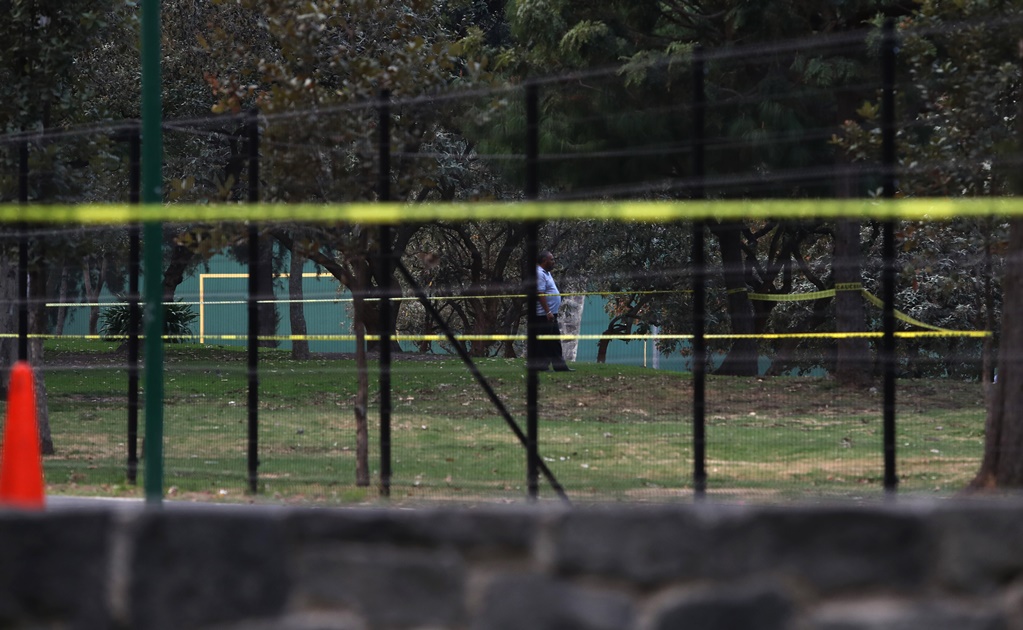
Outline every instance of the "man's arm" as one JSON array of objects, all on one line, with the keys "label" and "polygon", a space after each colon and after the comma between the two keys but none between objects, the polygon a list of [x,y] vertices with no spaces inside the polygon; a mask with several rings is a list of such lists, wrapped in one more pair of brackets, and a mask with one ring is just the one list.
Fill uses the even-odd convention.
[{"label": "man's arm", "polygon": [[551,311],[545,294],[549,289],[546,276],[545,274],[538,272],[538,279],[541,279],[538,283],[538,301],[544,311],[547,318],[549,319],[553,317],[553,313]]}]

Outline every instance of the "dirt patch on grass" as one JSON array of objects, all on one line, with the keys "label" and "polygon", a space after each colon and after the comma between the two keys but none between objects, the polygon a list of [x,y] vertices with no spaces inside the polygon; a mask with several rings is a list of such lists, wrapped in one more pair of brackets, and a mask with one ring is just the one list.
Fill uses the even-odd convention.
[{"label": "dirt patch on grass", "polygon": [[[883,401],[880,385],[861,387],[845,387],[828,378],[796,377],[709,377],[706,383],[706,413],[710,421],[743,419],[759,426],[767,422],[803,418],[806,423],[835,421],[852,416],[881,417]],[[666,416],[692,417],[692,384],[688,377],[653,375],[637,384],[627,377],[584,376],[567,386],[548,386],[543,389],[545,409],[558,416],[586,416],[600,410],[598,421],[639,422],[646,420],[662,420]],[[949,380],[902,379],[897,384],[897,413],[903,414],[985,408],[982,384]]]}]

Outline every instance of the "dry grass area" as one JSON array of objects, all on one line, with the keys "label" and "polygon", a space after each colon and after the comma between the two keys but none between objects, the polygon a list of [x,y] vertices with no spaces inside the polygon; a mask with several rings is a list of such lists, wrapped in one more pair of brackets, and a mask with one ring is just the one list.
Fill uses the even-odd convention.
[{"label": "dry grass area", "polygon": [[[264,500],[279,502],[373,502],[379,498],[375,471],[371,487],[355,487],[355,374],[351,358],[338,355],[294,363],[282,352],[262,363],[260,405],[260,494],[247,495],[246,458],[245,352],[213,348],[168,348],[165,401],[166,485],[174,498],[221,501]],[[709,376],[706,385],[708,494],[723,500],[788,500],[811,496],[879,496],[883,474],[881,447],[882,398],[879,386],[845,387],[827,378],[795,377],[744,378]],[[688,375],[627,366],[578,364],[574,373],[540,375],[540,446],[542,456],[569,495],[579,500],[678,501],[693,496],[693,385]],[[517,501],[524,497],[524,452],[500,415],[459,360],[399,354],[392,379],[394,472],[392,501]],[[125,424],[123,353],[115,348],[100,352],[55,353],[47,378],[58,454],[46,459],[52,492],[138,497],[142,488],[124,484]],[[983,435],[983,390],[977,382],[900,379],[897,394],[897,458],[901,487],[910,492],[953,494],[963,487],[979,466]],[[480,367],[521,428],[525,426],[525,381],[521,360],[481,360]],[[371,469],[378,469],[376,370],[371,366],[370,417]]]}]

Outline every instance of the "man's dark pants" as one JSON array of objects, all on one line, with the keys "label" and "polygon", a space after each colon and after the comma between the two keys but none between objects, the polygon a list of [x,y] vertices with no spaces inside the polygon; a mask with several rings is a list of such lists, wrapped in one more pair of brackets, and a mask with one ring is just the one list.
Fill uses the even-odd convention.
[{"label": "man's dark pants", "polygon": [[[530,364],[534,369],[545,370],[550,366],[556,369],[566,369],[567,365],[563,357],[561,339],[537,339],[537,356],[530,359]],[[537,336],[546,335],[552,335],[561,336],[557,315],[549,321],[545,315],[533,315],[532,319]]]}]

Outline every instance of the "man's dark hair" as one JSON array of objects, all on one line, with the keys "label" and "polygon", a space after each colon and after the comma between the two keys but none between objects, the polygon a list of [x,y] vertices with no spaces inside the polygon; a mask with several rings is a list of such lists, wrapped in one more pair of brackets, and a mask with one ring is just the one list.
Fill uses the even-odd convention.
[{"label": "man's dark hair", "polygon": [[537,264],[541,264],[545,261],[547,257],[552,255],[552,252],[548,250],[544,250],[539,253],[537,259]]}]

